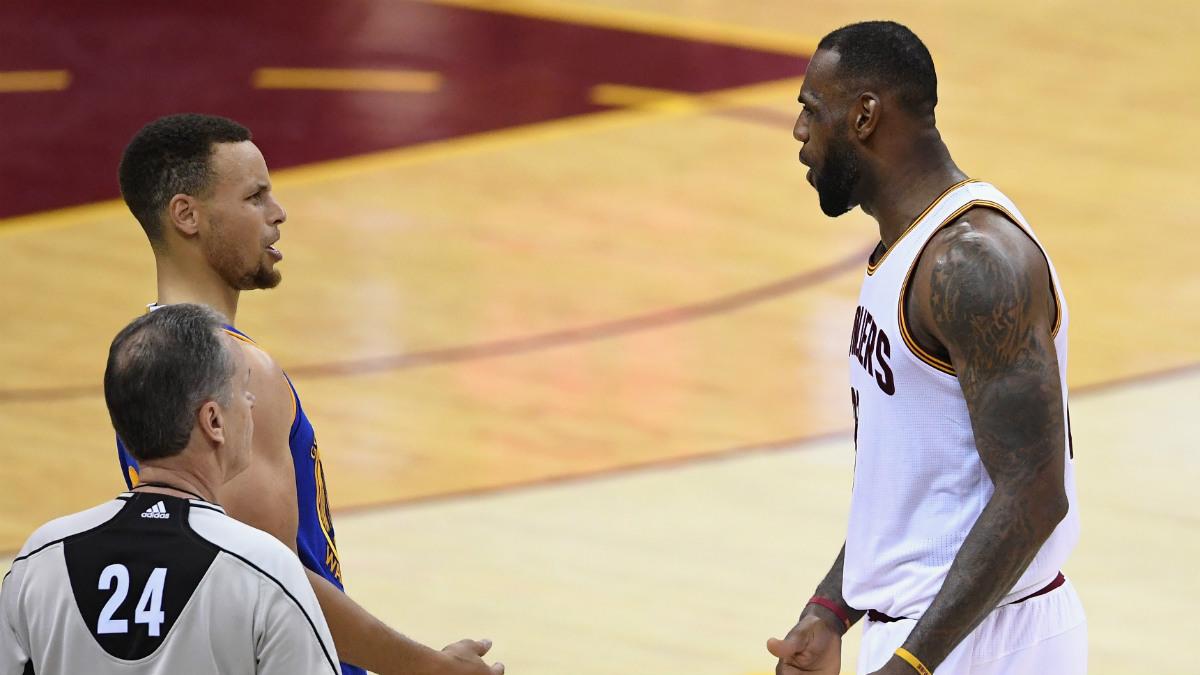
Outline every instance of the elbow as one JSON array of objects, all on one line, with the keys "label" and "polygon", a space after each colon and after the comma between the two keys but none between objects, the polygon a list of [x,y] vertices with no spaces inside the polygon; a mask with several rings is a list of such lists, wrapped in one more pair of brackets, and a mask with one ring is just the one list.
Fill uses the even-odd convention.
[{"label": "elbow", "polygon": [[1070,508],[1070,502],[1063,485],[1059,485],[1054,488],[1039,491],[1035,494],[1028,495],[1027,503],[1030,509],[1030,520],[1036,530],[1045,538],[1049,538],[1058,524],[1066,518]]},{"label": "elbow", "polygon": [[1070,507],[1069,500],[1064,490],[1059,490],[1052,498],[1052,503],[1048,506],[1049,516],[1049,520],[1052,524],[1051,530],[1067,517]]}]

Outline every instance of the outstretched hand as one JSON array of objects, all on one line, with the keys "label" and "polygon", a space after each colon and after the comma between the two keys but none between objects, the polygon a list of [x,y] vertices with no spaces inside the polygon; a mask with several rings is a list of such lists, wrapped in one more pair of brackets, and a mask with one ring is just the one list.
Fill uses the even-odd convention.
[{"label": "outstretched hand", "polygon": [[841,658],[841,635],[832,630],[829,625],[818,617],[810,615],[802,618],[783,640],[769,638],[767,642],[767,650],[779,660],[776,669],[776,675],[799,675],[803,674],[826,675],[836,675],[840,674]]},{"label": "outstretched hand", "polygon": [[489,666],[482,658],[490,649],[493,642],[489,639],[475,640],[463,639],[449,645],[442,649],[442,653],[451,657],[444,673],[456,675],[503,675],[505,668],[503,664],[498,662]]}]

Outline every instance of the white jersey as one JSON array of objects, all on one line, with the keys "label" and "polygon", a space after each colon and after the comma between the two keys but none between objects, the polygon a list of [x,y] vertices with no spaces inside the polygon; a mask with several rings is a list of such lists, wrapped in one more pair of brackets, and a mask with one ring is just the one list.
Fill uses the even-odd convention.
[{"label": "white jersey", "polygon": [[[934,233],[973,207],[995,208],[1019,226],[1041,248],[1021,213],[993,185],[967,180],[944,193],[865,274],[850,347],[851,395],[855,410],[856,461],[843,572],[843,597],[851,607],[876,610],[892,617],[920,618],[941,588],[955,556],[995,490],[978,454],[966,403],[952,366],[922,351],[905,329],[901,308],[906,285],[920,255]],[[1078,539],[1079,523],[1069,429],[1063,442],[1068,451],[1065,474],[1069,511],[1003,602],[1019,600],[1053,581]],[[1065,420],[1068,314],[1054,268],[1047,257],[1058,313],[1054,342],[1057,352]]]},{"label": "white jersey", "polygon": [[114,501],[47,523],[30,536],[0,589],[0,675],[57,674],[114,675],[131,672],[166,675],[305,674],[340,675],[337,655],[323,615],[298,557],[270,535],[233,520],[218,506],[202,501],[142,492],[123,494]]}]

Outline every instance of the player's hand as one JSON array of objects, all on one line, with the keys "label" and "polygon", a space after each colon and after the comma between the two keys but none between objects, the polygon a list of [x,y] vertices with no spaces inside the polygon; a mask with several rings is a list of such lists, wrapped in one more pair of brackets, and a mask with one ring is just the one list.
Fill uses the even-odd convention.
[{"label": "player's hand", "polygon": [[442,653],[449,657],[445,673],[456,675],[503,675],[505,668],[503,664],[498,662],[489,666],[482,658],[491,648],[493,642],[489,639],[476,640],[464,639],[449,645],[442,649]]},{"label": "player's hand", "polygon": [[783,640],[768,638],[767,648],[770,653],[779,659],[776,669],[776,675],[798,675],[803,674],[826,675],[839,675],[841,662],[841,635],[830,628],[829,624],[816,616],[810,615],[801,618]]}]

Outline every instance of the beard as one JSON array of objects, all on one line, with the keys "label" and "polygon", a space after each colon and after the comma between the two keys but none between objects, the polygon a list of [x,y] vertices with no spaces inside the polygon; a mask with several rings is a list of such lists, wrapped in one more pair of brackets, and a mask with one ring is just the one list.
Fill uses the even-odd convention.
[{"label": "beard", "polygon": [[820,207],[827,216],[836,217],[848,212],[858,205],[852,194],[860,178],[861,174],[858,157],[848,139],[839,137],[831,140],[828,147],[827,156],[820,172],[814,175],[814,186],[818,193]]},{"label": "beard", "polygon": [[252,272],[242,276],[242,286],[237,286],[238,290],[263,290],[275,288],[281,283],[282,277],[281,273],[265,263],[262,263]]},{"label": "beard", "polygon": [[247,269],[243,261],[233,265],[223,264],[216,268],[221,277],[234,289],[241,291],[273,289],[279,285],[283,276],[269,263],[260,259],[259,263],[251,269]]},{"label": "beard", "polygon": [[272,261],[266,259],[265,244],[259,248],[256,262],[247,261],[243,252],[239,251],[237,243],[226,236],[222,223],[214,221],[214,226],[207,247],[207,257],[210,265],[229,286],[240,291],[271,289],[277,287],[282,279],[282,274],[273,268]]}]

